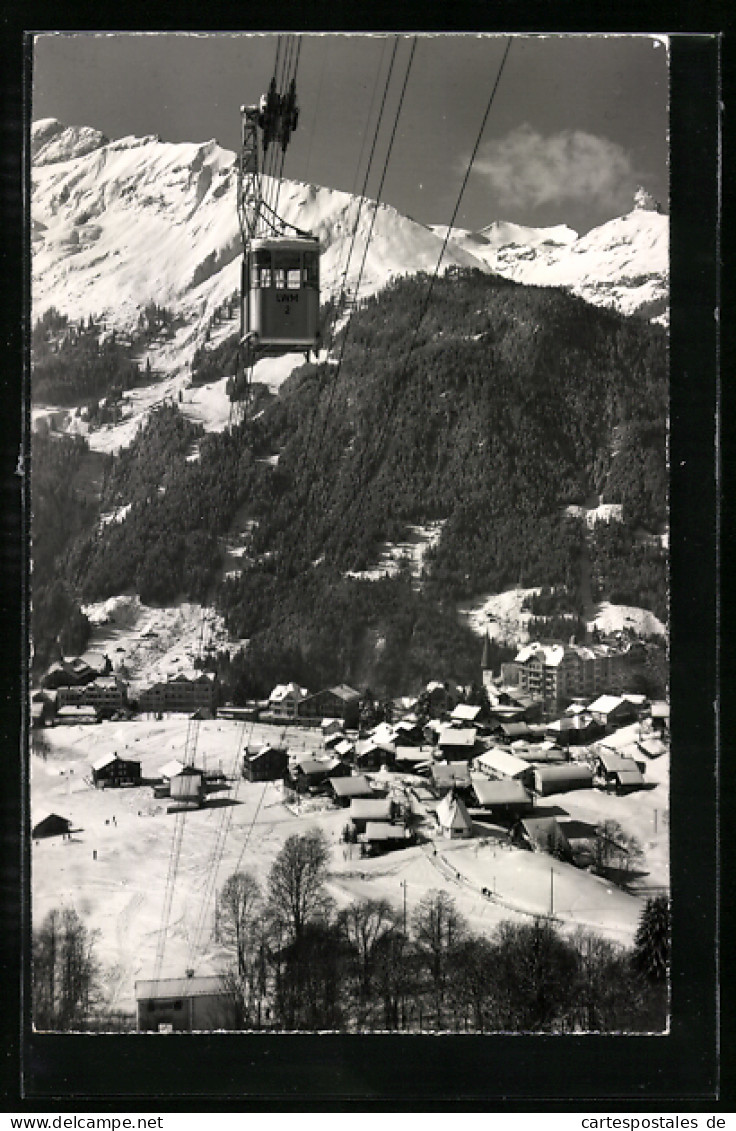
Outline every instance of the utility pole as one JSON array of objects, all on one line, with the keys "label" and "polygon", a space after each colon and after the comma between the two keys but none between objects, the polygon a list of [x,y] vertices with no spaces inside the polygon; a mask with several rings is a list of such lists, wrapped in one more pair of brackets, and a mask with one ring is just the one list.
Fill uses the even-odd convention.
[{"label": "utility pole", "polygon": [[554,918],[554,870],[552,866],[550,876],[550,918]]},{"label": "utility pole", "polygon": [[400,885],[403,890],[403,929],[404,935],[406,935],[407,921],[407,881],[403,880]]}]

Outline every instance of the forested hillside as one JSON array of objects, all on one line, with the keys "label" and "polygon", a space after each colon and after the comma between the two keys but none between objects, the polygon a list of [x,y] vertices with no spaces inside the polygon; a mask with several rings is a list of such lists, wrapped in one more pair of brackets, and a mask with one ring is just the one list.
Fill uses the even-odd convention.
[{"label": "forested hillside", "polygon": [[[433,675],[469,679],[478,673],[478,638],[457,623],[456,600],[518,584],[566,587],[572,611],[579,607],[582,560],[591,552],[582,521],[563,517],[563,506],[595,496],[624,505],[620,533],[594,539],[599,599],[619,589],[641,596],[660,617],[666,610],[665,556],[633,536],[640,527],[655,533],[666,516],[667,357],[665,331],[549,289],[529,288],[474,271],[452,270],[433,284],[423,274],[399,280],[359,308],[333,352],[341,364],[304,365],[282,386],[281,395],[242,427],[219,435],[203,435],[170,407],[157,412],[129,450],[114,460],[105,484],[102,508],[130,507],[122,521],[78,539],[66,562],[65,575],[78,594],[97,599],[133,586],[144,600],[166,602],[181,596],[215,599],[235,635],[251,637],[250,655],[227,665],[235,686],[260,693],[277,678],[299,678],[310,685],[369,674],[381,690],[396,692]],[[358,581],[344,574],[376,565],[381,542],[402,538],[408,524],[446,519],[438,546],[427,555],[421,592],[407,576],[381,582]],[[217,585],[220,540],[243,507],[254,523],[241,575]]]}]

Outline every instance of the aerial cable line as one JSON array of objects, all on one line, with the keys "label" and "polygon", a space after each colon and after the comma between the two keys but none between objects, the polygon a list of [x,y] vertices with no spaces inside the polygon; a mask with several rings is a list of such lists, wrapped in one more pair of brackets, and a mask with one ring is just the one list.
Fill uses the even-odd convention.
[{"label": "aerial cable line", "polygon": [[[247,721],[243,721],[230,775],[231,778],[235,778],[236,784],[231,797],[233,804],[224,809],[216,834],[212,854],[207,870],[207,876],[198,915],[190,944],[189,965],[193,964],[197,951],[201,949],[201,941],[204,931],[208,904],[216,887],[217,877],[229,833],[242,776],[238,773],[247,725]],[[244,748],[248,749],[251,740],[256,720],[250,722],[250,732]]]},{"label": "aerial cable line", "polygon": [[[395,39],[387,76],[384,85],[384,90],[360,198],[343,276],[346,279],[355,244],[373,160],[380,130],[399,43],[398,35]],[[367,252],[380,201],[380,197],[388,166],[406,89],[416,44],[416,36],[413,42],[411,54],[405,75],[399,104],[395,115],[389,148],[385,160],[371,224],[366,242],[366,248],[356,281],[355,295],[357,299],[367,256]],[[329,398],[325,413],[320,443],[317,447],[318,452],[324,438],[335,392],[340,375],[352,313],[344,332],[336,370],[332,378]],[[308,455],[319,403],[315,402],[306,443],[303,448],[304,458]],[[316,454],[306,477],[307,483],[315,469],[317,457]],[[294,478],[301,479],[301,459]],[[305,497],[308,501],[311,496],[313,483]],[[344,295],[344,282],[340,293]],[[291,565],[291,554],[289,560],[289,569]]]},{"label": "aerial cable line", "polygon": [[[368,255],[371,240],[380,205],[380,200],[392,152],[418,39],[414,37],[391,134],[382,172],[356,284],[356,300],[358,294]],[[340,374],[352,323],[352,314],[343,333],[337,368],[331,382],[330,393],[323,419],[323,425],[308,478],[315,469],[319,453],[325,437],[333,400]],[[314,486],[313,481],[305,498],[308,506]],[[384,94],[384,102],[388,84],[388,78]]]},{"label": "aerial cable line", "polygon": [[[295,86],[297,77],[301,50],[301,36],[291,37],[295,40],[292,52],[293,64],[284,81],[283,87],[287,89],[287,98],[288,96],[288,90]],[[275,201],[273,211],[277,213],[282,184],[283,173],[285,160],[286,149],[282,146],[278,174],[276,182],[276,190]]]},{"label": "aerial cable line", "polygon": [[[165,953],[166,943],[184,833],[186,809],[179,809],[176,814],[174,831],[169,858],[162,910],[162,916],[155,961],[154,981],[159,982]],[[184,766],[193,766],[197,745],[200,723],[200,719],[190,718],[187,725],[184,753]],[[198,656],[200,663],[204,649],[205,631],[207,623],[207,612],[203,606],[200,622]]]},{"label": "aerial cable line", "polygon": [[[360,219],[367,192],[367,187],[384,112],[389,87],[399,43],[399,38],[395,37],[394,44],[378,117],[360,196],[355,224],[353,230],[344,269],[341,274],[341,287],[337,306],[333,312],[332,323],[333,330],[336,322],[338,308],[346,292],[349,268],[355,246]],[[356,301],[362,275],[362,270],[357,276],[355,295]],[[365,143],[366,132],[364,132],[363,146],[359,160],[360,164]],[[376,205],[380,200],[380,187],[376,200]],[[378,72],[377,72],[374,93],[377,88]],[[356,172],[356,181],[359,170],[359,164]],[[384,177],[386,167],[384,164]],[[397,113],[400,113],[401,105]]]},{"label": "aerial cable line", "polygon": [[[390,438],[387,434],[393,425],[394,407],[400,387],[403,382],[407,372],[412,353],[415,348],[421,324],[428,310],[439,271],[472,169],[510,50],[512,39],[508,38],[504,52],[467,167],[451,218],[433,274],[430,281],[398,379],[394,377],[391,399],[386,411],[383,425],[379,434],[378,442],[370,458],[373,463],[385,448],[384,441]],[[355,529],[365,503],[366,493],[359,485],[358,491],[354,493],[350,504],[347,508],[349,512],[353,502],[359,497],[358,505],[347,528],[348,535]],[[359,479],[362,479],[362,465],[366,462],[362,460]],[[343,546],[350,538],[343,537]]]}]

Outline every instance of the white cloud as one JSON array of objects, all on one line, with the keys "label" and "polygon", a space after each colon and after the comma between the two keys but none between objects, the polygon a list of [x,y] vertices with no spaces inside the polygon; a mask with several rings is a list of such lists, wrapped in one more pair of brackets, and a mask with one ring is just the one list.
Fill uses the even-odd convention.
[{"label": "white cloud", "polygon": [[607,207],[621,209],[630,204],[633,190],[638,180],[629,156],[622,146],[605,138],[580,131],[565,130],[546,138],[526,124],[513,130],[504,138],[487,142],[482,148],[474,164],[474,171],[486,177],[499,205],[535,206],[568,201],[585,201]]}]

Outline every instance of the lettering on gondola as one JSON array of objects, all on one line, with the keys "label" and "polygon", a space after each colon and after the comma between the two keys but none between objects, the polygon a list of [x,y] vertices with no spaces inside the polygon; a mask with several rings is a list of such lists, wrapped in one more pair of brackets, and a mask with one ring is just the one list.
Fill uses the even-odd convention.
[{"label": "lettering on gondola", "polygon": [[295,293],[296,294],[285,294],[276,294],[276,301],[280,303],[284,303],[299,302],[299,295]]}]

